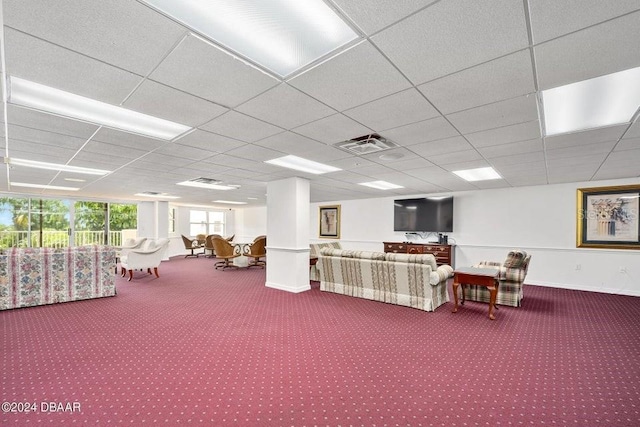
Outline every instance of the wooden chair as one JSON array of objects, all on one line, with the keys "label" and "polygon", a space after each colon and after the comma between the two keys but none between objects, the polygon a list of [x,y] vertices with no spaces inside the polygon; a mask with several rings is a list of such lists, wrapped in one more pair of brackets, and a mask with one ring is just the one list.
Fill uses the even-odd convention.
[{"label": "wooden chair", "polygon": [[233,245],[230,242],[223,238],[215,235],[212,239],[214,250],[217,258],[223,260],[216,263],[215,266],[216,269],[222,268],[224,270],[228,268],[237,268],[239,267],[233,264],[233,259],[238,257],[242,254],[236,252]]},{"label": "wooden chair", "polygon": [[194,250],[199,249],[202,247],[196,242],[198,241],[193,241],[187,237],[183,235],[181,235],[185,248],[186,249],[191,251],[191,253],[186,255],[185,254],[185,258],[192,256],[194,257],[198,257],[200,253],[195,253]]},{"label": "wooden chair", "polygon": [[251,258],[254,260],[250,261],[248,267],[259,267],[264,268],[266,262],[259,259],[266,256],[266,235],[262,235],[255,238],[253,242],[249,247],[248,253],[244,254],[249,258]]},{"label": "wooden chair", "polygon": [[196,236],[196,240],[199,246],[201,246],[201,247],[205,245],[206,237],[206,235],[204,234],[197,234]]},{"label": "wooden chair", "polygon": [[235,236],[235,234],[231,235],[231,236],[226,238],[226,239],[228,242],[232,242]]}]

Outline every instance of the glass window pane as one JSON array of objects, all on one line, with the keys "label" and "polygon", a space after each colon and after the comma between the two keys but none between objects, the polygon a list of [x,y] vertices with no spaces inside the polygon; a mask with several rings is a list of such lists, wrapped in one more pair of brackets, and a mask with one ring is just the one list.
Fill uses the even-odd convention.
[{"label": "glass window pane", "polygon": [[206,231],[206,224],[191,224],[190,229],[190,236],[193,237],[197,236],[199,234],[207,234]]},{"label": "glass window pane", "polygon": [[95,244],[105,244],[106,226],[106,214],[107,204],[99,202],[78,201],[74,203],[75,209],[75,218],[74,241],[76,246]]},{"label": "glass window pane", "polygon": [[5,197],[0,199],[0,247],[4,248],[13,247],[25,247],[29,246],[28,233],[29,221],[28,208],[30,199],[22,198]]},{"label": "glass window pane", "polygon": [[191,223],[200,222],[206,222],[207,220],[207,212],[205,211],[197,211],[194,210],[190,211],[190,221]]},{"label": "glass window pane", "polygon": [[137,235],[137,205],[133,204],[120,204],[114,203],[109,205],[109,229],[108,244],[117,246],[122,245],[125,240],[129,238],[135,238]]},{"label": "glass window pane", "polygon": [[68,231],[70,226],[69,204],[63,200],[31,199],[31,247],[65,247],[69,246],[69,235]]}]

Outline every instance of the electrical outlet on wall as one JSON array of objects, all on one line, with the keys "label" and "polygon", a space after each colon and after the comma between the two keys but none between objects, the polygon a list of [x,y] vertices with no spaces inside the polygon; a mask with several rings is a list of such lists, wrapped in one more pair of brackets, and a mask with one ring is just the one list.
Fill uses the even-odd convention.
[{"label": "electrical outlet on wall", "polygon": [[575,270],[577,271],[581,270],[581,264],[576,264]]},{"label": "electrical outlet on wall", "polygon": [[627,272],[627,271],[626,267],[622,266],[619,269],[619,273],[624,274],[628,273]]}]

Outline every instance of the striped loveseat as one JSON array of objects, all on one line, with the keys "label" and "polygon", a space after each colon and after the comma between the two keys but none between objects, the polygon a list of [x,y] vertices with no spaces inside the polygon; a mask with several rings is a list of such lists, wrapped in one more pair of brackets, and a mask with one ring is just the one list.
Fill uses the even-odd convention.
[{"label": "striped loveseat", "polygon": [[[319,257],[320,251],[324,248],[328,248],[341,249],[341,245],[339,241],[330,241],[332,242],[327,242],[310,244],[310,257]],[[320,279],[318,268],[314,265],[310,267],[310,280],[319,281]]]},{"label": "striped loveseat", "polygon": [[14,248],[0,249],[0,310],[88,299],[115,295],[115,248],[106,246],[83,246],[81,247],[51,248]]},{"label": "striped loveseat", "polygon": [[447,279],[452,276],[453,269],[447,265],[437,266],[433,255],[422,255],[359,251],[324,248],[320,251],[318,263],[320,278],[320,290],[416,308],[427,311],[433,311],[439,306],[450,300],[447,288]]}]

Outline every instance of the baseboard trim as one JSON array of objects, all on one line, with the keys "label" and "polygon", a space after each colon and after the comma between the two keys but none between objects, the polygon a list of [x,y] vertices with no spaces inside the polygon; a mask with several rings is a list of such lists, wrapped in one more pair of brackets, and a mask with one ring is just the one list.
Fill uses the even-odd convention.
[{"label": "baseboard trim", "polygon": [[310,290],[311,288],[310,284],[309,282],[306,286],[302,285],[301,287],[294,287],[272,282],[267,281],[265,284],[266,287],[293,293],[299,293]]},{"label": "baseboard trim", "polygon": [[[595,288],[577,285],[578,284],[556,283],[550,282],[546,282],[526,283],[525,281],[524,286],[529,285],[555,288],[573,290],[589,292],[596,292],[617,295],[640,297],[640,290],[629,289],[621,288]],[[526,295],[526,289],[525,291],[525,297]]]}]

